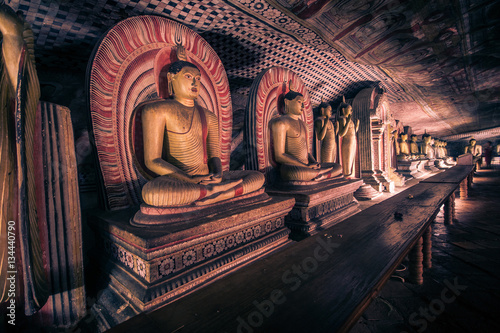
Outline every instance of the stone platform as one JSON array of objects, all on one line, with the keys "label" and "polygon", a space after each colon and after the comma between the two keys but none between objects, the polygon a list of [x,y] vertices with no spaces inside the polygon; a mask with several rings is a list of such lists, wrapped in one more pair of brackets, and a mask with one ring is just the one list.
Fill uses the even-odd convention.
[{"label": "stone platform", "polygon": [[358,203],[353,194],[364,182],[360,179],[352,179],[338,178],[322,182],[303,182],[305,185],[296,185],[292,184],[268,187],[266,191],[270,196],[277,197],[293,197],[295,200],[295,205],[289,214],[285,217],[285,224],[295,233],[309,235],[324,229],[358,212],[359,212]]},{"label": "stone platform", "polygon": [[420,162],[419,160],[412,160],[408,161],[397,161],[397,172],[402,175],[408,180],[412,178],[419,178],[420,174],[418,170],[418,166]]},{"label": "stone platform", "polygon": [[[223,203],[193,212],[186,212],[183,221],[160,226],[139,227],[131,225],[130,221],[139,207],[113,212],[104,212],[93,217],[92,221],[97,232],[98,244],[102,244],[101,259],[103,269],[110,277],[108,288],[116,294],[114,298],[123,300],[123,304],[107,305],[108,317],[116,318],[112,313],[128,302],[135,313],[152,310],[174,300],[283,245],[289,241],[289,230],[285,227],[284,218],[293,207],[295,201],[291,198],[273,198],[264,193],[258,198],[243,199],[237,202]],[[120,318],[120,322],[128,318]],[[114,325],[119,322],[109,323]]]}]

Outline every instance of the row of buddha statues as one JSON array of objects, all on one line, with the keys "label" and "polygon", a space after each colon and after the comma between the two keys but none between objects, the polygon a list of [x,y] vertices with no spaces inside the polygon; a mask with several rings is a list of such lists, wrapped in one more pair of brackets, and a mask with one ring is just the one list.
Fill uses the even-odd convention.
[{"label": "row of buddha statues", "polygon": [[[185,205],[207,205],[253,192],[261,188],[265,182],[265,177],[257,171],[232,171],[222,172],[218,134],[219,130],[216,116],[210,111],[196,104],[200,88],[200,70],[193,64],[185,60],[178,60],[169,67],[167,78],[168,99],[155,100],[141,104],[144,139],[144,161],[147,168],[158,176],[143,186],[143,199],[146,204],[161,207]],[[306,125],[301,118],[304,108],[304,96],[290,89],[284,96],[284,114],[271,119],[269,125],[272,135],[272,149],[281,182],[318,182],[343,175],[346,178],[354,178],[354,166],[356,155],[356,133],[359,128],[359,119],[353,119],[353,107],[344,101],[338,106],[336,119],[332,118],[332,106],[324,101],[318,107],[320,115],[314,121],[315,138],[319,141],[317,160],[309,150]],[[447,142],[425,133],[419,143],[417,135],[412,134],[408,143],[408,133],[402,133],[396,147],[397,161],[406,161],[428,159],[444,159],[448,158]]]},{"label": "row of buddha statues", "polygon": [[427,134],[422,135],[422,140],[418,142],[418,136],[413,133],[410,137],[411,142],[408,142],[408,133],[404,133],[400,135],[400,142],[398,142],[398,160],[403,161],[423,159],[427,159],[444,158],[448,157],[447,145],[446,141],[431,137],[431,135]]},{"label": "row of buddha statues", "polygon": [[[144,165],[158,176],[150,181],[143,187],[142,194],[144,202],[149,205],[163,207],[189,205],[208,205],[253,192],[261,188],[265,181],[264,175],[257,171],[243,170],[223,172],[221,166],[218,122],[215,114],[196,103],[200,89],[200,70],[193,64],[185,60],[178,60],[169,67],[167,75],[167,87],[170,98],[146,102],[138,106],[142,111],[141,119],[144,137]],[[331,120],[332,108],[327,102],[320,105],[321,115],[315,122],[316,135],[321,142],[321,160],[317,161],[308,149],[308,139],[306,126],[301,117],[304,110],[304,96],[300,93],[290,90],[284,97],[284,114],[270,120],[274,157],[281,181],[304,182],[317,182],[343,175],[347,177],[353,176],[353,167],[356,150],[356,132],[359,126],[359,120],[352,119],[352,107],[344,101],[339,107],[339,118],[334,124]],[[335,162],[337,136],[342,137],[342,166]]]}]

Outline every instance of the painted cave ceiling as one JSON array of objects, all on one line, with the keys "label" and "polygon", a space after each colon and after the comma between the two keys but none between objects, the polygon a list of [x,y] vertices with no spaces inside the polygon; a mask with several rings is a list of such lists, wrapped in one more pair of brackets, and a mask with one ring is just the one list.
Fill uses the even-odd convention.
[{"label": "painted cave ceiling", "polygon": [[384,89],[391,104],[391,112],[395,118],[412,127],[415,133],[421,134],[426,130],[435,136],[448,136],[500,127],[500,73],[499,68],[500,46],[500,1],[464,0],[411,1],[397,0],[214,0],[203,1],[170,0],[5,0],[15,11],[20,11],[33,28],[36,40],[35,49],[39,71],[43,72],[71,70],[84,72],[94,47],[105,32],[116,23],[128,17],[147,14],[164,16],[184,24],[196,31],[215,49],[226,69],[232,93],[246,95],[255,77],[263,70],[272,66],[283,66],[296,72],[308,87],[314,104],[319,104],[321,97],[328,101],[338,102],[343,94],[350,99],[363,88],[378,85]]}]

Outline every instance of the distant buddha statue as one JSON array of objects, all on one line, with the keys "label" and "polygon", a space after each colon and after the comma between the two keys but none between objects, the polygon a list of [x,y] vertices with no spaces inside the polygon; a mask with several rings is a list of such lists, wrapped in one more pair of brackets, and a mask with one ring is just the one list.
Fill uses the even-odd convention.
[{"label": "distant buddha statue", "polygon": [[481,165],[482,148],[481,146],[476,144],[476,140],[474,138],[470,139],[469,143],[470,144],[465,147],[465,153],[469,153],[472,154],[477,168],[478,168],[478,170]]},{"label": "distant buddha statue", "polygon": [[444,148],[442,140],[436,139],[438,140],[435,140],[436,158],[445,158],[446,155],[445,154],[443,148]]},{"label": "distant buddha statue", "polygon": [[400,136],[398,160],[402,161],[406,161],[410,159],[410,146],[407,141],[408,137],[408,134],[404,133],[403,132]]},{"label": "distant buddha statue", "polygon": [[315,120],[315,131],[317,139],[320,141],[320,157],[322,163],[332,163],[336,162],[337,149],[336,136],[338,132],[338,126],[336,122],[334,124],[331,119],[332,113],[332,109],[331,105],[323,101],[319,106],[320,111],[321,115]]},{"label": "distant buddha statue", "polygon": [[449,154],[447,147],[447,141],[443,141],[443,151],[445,155],[446,158],[447,156],[448,158]]},{"label": "distant buddha statue", "polygon": [[273,140],[274,160],[278,166],[281,179],[285,181],[317,181],[337,176],[342,173],[340,165],[335,163],[318,163],[308,151],[308,143],[307,130],[305,124],[300,118],[303,112],[304,106],[304,98],[302,94],[290,90],[284,97],[285,110],[285,114],[271,120],[270,125]]},{"label": "distant buddha statue", "polygon": [[344,97],[342,102],[337,109],[338,121],[337,119],[338,135],[343,138],[341,146],[342,166],[343,172],[345,177],[354,177],[354,164],[356,153],[356,134],[359,128],[359,119],[356,120],[352,119],[352,106],[346,103]]},{"label": "distant buddha statue", "polygon": [[[208,205],[255,191],[261,188],[265,179],[264,175],[256,171],[231,171],[223,173],[220,156],[219,130],[218,119],[213,113],[197,104],[196,100],[200,91],[200,71],[195,65],[182,59],[171,64],[166,75],[168,92],[171,98],[151,101],[141,104],[142,112],[141,118],[143,131],[144,157],[145,166],[159,176],[144,185],[142,192],[144,202],[153,206],[167,207],[193,204],[198,205]],[[184,55],[182,46],[178,46],[178,55]]]},{"label": "distant buddha statue", "polygon": [[411,136],[410,149],[410,153],[417,158],[419,157],[420,151],[419,146],[417,142],[417,135],[413,134]]},{"label": "distant buddha statue", "polygon": [[431,144],[432,140],[432,137],[428,134],[427,133],[422,136],[422,141],[423,139],[421,150],[422,154],[424,154],[426,158],[430,159],[434,159],[435,157],[434,150]]},{"label": "distant buddha statue", "polygon": [[400,147],[400,154],[409,155],[410,155],[410,149],[409,145],[407,141],[408,137],[408,134],[404,133],[399,137],[401,138]]}]

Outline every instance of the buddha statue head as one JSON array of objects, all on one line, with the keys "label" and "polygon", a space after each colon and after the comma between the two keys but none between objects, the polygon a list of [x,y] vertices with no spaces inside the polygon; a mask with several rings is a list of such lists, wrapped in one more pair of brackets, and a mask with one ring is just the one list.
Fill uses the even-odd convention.
[{"label": "buddha statue head", "polygon": [[176,99],[181,99],[194,100],[198,97],[200,89],[200,83],[201,75],[199,69],[193,64],[184,60],[180,60],[172,63],[167,72],[168,88],[168,94]]},{"label": "buddha statue head", "polygon": [[427,145],[428,143],[429,145],[431,141],[431,137],[430,135],[426,133],[426,135],[425,133],[422,137],[422,141]]},{"label": "buddha statue head", "polygon": [[400,136],[401,142],[407,142],[408,136],[408,134],[406,133],[402,133]]},{"label": "buddha statue head", "polygon": [[302,114],[304,110],[304,98],[302,94],[291,90],[284,96],[285,112],[285,113],[290,115],[298,117],[298,116],[303,115]]},{"label": "buddha statue head", "polygon": [[413,134],[411,136],[411,142],[416,143],[417,141],[417,135]]},{"label": "buddha statue head", "polygon": [[469,141],[469,145],[472,147],[474,147],[476,144],[476,140],[473,138],[472,137]]},{"label": "buddha statue head", "polygon": [[321,116],[328,118],[331,118],[332,116],[332,108],[330,104],[326,102],[322,102],[319,106],[319,108]]},{"label": "buddha statue head", "polygon": [[350,104],[346,103],[344,98],[343,97],[343,101],[338,107],[337,112],[339,116],[347,118],[348,116],[352,115],[352,107]]}]

